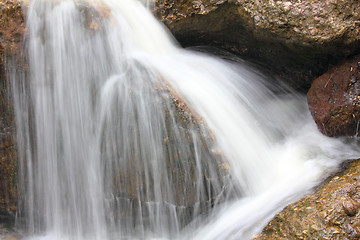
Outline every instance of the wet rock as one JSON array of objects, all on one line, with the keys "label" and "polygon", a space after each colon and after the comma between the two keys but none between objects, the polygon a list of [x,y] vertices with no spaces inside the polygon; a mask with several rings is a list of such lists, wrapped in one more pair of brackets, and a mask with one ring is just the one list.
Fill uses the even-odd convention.
[{"label": "wet rock", "polygon": [[285,208],[282,212],[278,213],[269,224],[265,227],[263,231],[256,239],[356,239],[360,237],[360,217],[359,213],[360,189],[359,183],[360,177],[360,159],[350,163],[348,168],[344,172],[340,173],[333,177],[313,194],[309,195]]},{"label": "wet rock", "polygon": [[[132,152],[127,158],[122,166],[113,170],[113,178],[111,190],[113,195],[121,198],[128,199],[142,203],[147,202],[156,203],[157,193],[163,191],[162,200],[176,207],[192,209],[196,204],[202,207],[207,205],[207,209],[213,204],[212,201],[220,201],[223,193],[223,197],[230,192],[223,191],[229,183],[229,167],[221,152],[214,148],[214,136],[211,132],[202,118],[195,112],[191,108],[182,97],[167,84],[163,83],[155,86],[153,94],[157,95],[156,102],[163,106],[164,113],[164,118],[160,122],[165,122],[165,129],[160,130],[163,139],[161,145],[156,145],[159,151],[165,150],[165,156],[159,155],[157,161],[157,172],[163,179],[159,182],[155,182],[156,177],[151,177],[153,173],[149,172],[145,163],[147,158],[139,155],[137,152]],[[127,143],[131,148],[135,148],[138,143],[134,140],[137,136],[129,136]],[[114,168],[106,165],[110,162],[106,160],[107,156],[104,156],[102,162],[106,163],[104,169],[108,171]],[[135,126],[134,132],[142,131]],[[104,153],[110,151],[105,148],[101,150]],[[131,121],[140,121],[136,118]],[[121,148],[122,143],[117,146]],[[134,128],[133,125],[128,128]]]},{"label": "wet rock", "polygon": [[0,225],[0,239],[5,240],[18,240],[23,238],[19,233],[10,226],[9,225],[1,224]]},{"label": "wet rock", "polygon": [[20,3],[16,1],[2,0],[0,2],[0,56],[0,222],[10,222],[14,220],[15,216],[17,196],[17,157],[15,139],[15,127],[13,110],[7,80],[6,82],[5,73],[7,69],[6,61],[15,61],[19,60],[19,56],[22,49],[22,41],[25,29],[24,21],[24,17],[22,12]]},{"label": "wet rock", "polygon": [[[171,211],[176,208],[185,215],[191,211],[195,214],[194,206],[197,206],[196,214],[210,208],[216,202],[220,202],[223,193],[225,199],[224,188],[228,180],[228,173],[229,167],[222,158],[221,153],[211,147],[214,141],[213,136],[203,121],[174,90],[165,84],[160,86],[155,86],[147,93],[158,96],[159,105],[163,105],[166,127],[161,146],[156,151],[164,151],[169,155],[155,161],[162,162],[157,172],[159,176],[152,176],[147,169],[151,165],[143,162],[148,156],[141,156],[139,149],[138,140],[132,141],[130,136],[119,148],[134,147],[128,152],[126,164],[118,165],[112,165],[119,156],[103,156],[112,149],[102,149],[103,169],[113,176],[104,184],[107,197],[106,202],[112,206],[113,211],[107,214],[109,218],[119,219],[123,218],[133,219],[135,215],[134,210],[144,209],[142,214],[146,217],[151,214],[146,207],[152,205],[159,204],[159,194],[163,194],[162,198],[169,207],[166,211]],[[17,166],[16,149],[14,137],[14,118],[4,70],[6,66],[3,60],[1,66],[2,72],[0,82],[4,86],[3,95],[0,99],[2,109],[8,109],[3,111],[4,117],[0,119],[0,131],[3,123],[7,131],[3,143],[0,137],[0,149],[6,157],[4,164],[0,163],[0,218],[3,213],[9,216],[15,216],[17,195]],[[0,50],[8,51],[7,55],[17,64],[18,56],[22,48],[22,39],[24,35],[24,22],[20,5],[7,0],[3,4],[9,24],[8,28],[1,28],[1,38],[2,44]],[[102,19],[109,17],[109,9],[99,6],[94,3],[86,3],[82,1],[77,1],[77,7],[83,15],[85,27],[93,33],[102,30]],[[125,205],[130,203],[129,212],[123,211]],[[169,181],[154,181],[169,176]],[[170,127],[170,123],[179,127],[175,130]],[[134,132],[134,139],[138,139],[141,137]],[[140,132],[141,128],[133,128],[136,133]],[[178,222],[187,223],[185,217]],[[121,205],[120,210],[116,211],[117,205]],[[152,151],[142,151],[150,155]],[[176,139],[179,134],[183,140]],[[135,116],[132,120],[139,121]],[[5,183],[7,187],[2,189]],[[200,9],[204,8],[199,4]],[[27,176],[22,176],[25,180]],[[118,139],[117,135],[114,139]]]},{"label": "wet rock", "polygon": [[355,216],[358,211],[360,207],[360,203],[350,198],[346,200],[345,199],[342,204],[346,214],[350,216]]},{"label": "wet rock", "polygon": [[155,4],[155,13],[165,24],[183,46],[204,45],[210,45],[222,47],[261,64],[281,76],[286,78],[294,87],[309,86],[314,78],[325,72],[330,64],[334,64],[353,53],[360,50],[360,4],[357,0],[345,1],[338,0],[290,1],[279,1],[221,0],[180,1],[172,0],[158,0]]},{"label": "wet rock", "polygon": [[308,101],[310,110],[319,129],[323,133],[328,136],[353,136],[358,134],[360,119],[360,55],[358,55],[325,73],[314,81],[308,93]]},{"label": "wet rock", "polygon": [[14,236],[6,236],[2,239],[5,240],[18,240],[20,239]]}]

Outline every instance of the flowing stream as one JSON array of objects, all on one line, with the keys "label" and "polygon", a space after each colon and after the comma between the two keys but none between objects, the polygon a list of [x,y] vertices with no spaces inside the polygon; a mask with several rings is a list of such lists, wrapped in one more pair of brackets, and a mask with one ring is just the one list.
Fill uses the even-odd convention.
[{"label": "flowing stream", "polygon": [[275,214],[288,204],[307,194],[318,184],[337,169],[342,161],[360,155],[351,139],[331,139],[320,134],[307,109],[306,98],[270,81],[268,77],[239,61],[226,61],[195,51],[181,49],[165,29],[140,2],[133,0],[72,1],[30,0],[27,15],[28,37],[25,44],[29,73],[14,72],[8,76],[13,85],[20,163],[20,179],[21,199],[19,205],[18,226],[29,239],[248,239],[259,232]]}]

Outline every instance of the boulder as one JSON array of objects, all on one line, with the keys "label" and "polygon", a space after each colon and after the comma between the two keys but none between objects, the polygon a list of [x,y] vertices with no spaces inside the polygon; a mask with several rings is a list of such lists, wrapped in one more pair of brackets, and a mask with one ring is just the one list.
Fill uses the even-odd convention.
[{"label": "boulder", "polygon": [[0,222],[12,222],[14,218],[17,204],[16,202],[18,194],[17,189],[17,156],[15,138],[15,126],[13,109],[7,81],[4,73],[7,71],[7,61],[19,61],[20,52],[22,49],[22,41],[25,29],[24,19],[20,3],[15,1],[5,0],[0,0],[0,21],[1,25],[0,30]]},{"label": "boulder", "polygon": [[[117,100],[109,108],[114,117],[106,118],[104,123],[101,156],[104,172],[104,191],[107,197],[106,201],[111,211],[107,214],[108,220],[130,222],[134,219],[142,219],[144,227],[153,227],[155,219],[160,219],[166,223],[177,222],[177,227],[184,227],[195,217],[201,214],[208,214],[213,206],[241,192],[232,184],[229,172],[229,165],[221,152],[216,148],[214,136],[202,118],[192,110],[190,106],[169,86],[165,83],[157,83],[153,86],[142,88],[123,94],[128,95],[125,99],[134,99],[131,109],[137,114],[127,113],[126,118],[131,119],[126,121],[119,110],[126,108]],[[136,99],[139,94],[143,95],[152,94],[153,103],[148,103],[147,106],[154,116],[149,118],[140,111]],[[151,142],[142,145],[147,136],[151,136]],[[146,130],[151,126],[151,131],[158,134],[152,135]],[[171,231],[174,226],[170,224],[167,230]],[[124,139],[124,132],[128,133]],[[115,128],[106,126],[119,126]],[[147,85],[143,82],[142,87]],[[155,102],[157,107],[152,106]]]},{"label": "boulder", "polygon": [[358,239],[360,236],[360,171],[360,159],[350,163],[350,165],[347,170],[334,176],[325,184],[313,194],[309,195],[285,208],[282,212],[278,213],[268,225],[266,226],[261,234],[255,238],[259,240],[272,239]]},{"label": "boulder", "polygon": [[308,101],[310,110],[318,127],[322,133],[328,136],[357,136],[358,134],[360,118],[360,55],[358,55],[348,60],[347,60],[340,65],[335,67],[318,78],[314,81],[308,93]]},{"label": "boulder", "polygon": [[[142,156],[137,151],[128,153],[127,159],[115,164],[116,158],[112,154],[109,160],[109,147],[105,139],[102,144],[102,160],[105,171],[104,176],[114,175],[110,180],[110,186],[111,195],[127,199],[143,202],[155,202],[158,197],[156,192],[164,191],[162,200],[175,206],[191,208],[197,204],[204,205],[209,204],[216,199],[220,200],[222,194],[230,194],[224,191],[224,187],[230,185],[229,178],[229,165],[223,157],[220,150],[214,148],[214,136],[204,121],[167,83],[154,87],[155,91],[151,90],[157,103],[163,107],[158,114],[162,116],[160,122],[164,122],[166,129],[156,129],[162,134],[162,143],[154,142],[158,150],[166,152],[165,156],[159,155],[156,163],[147,163],[149,156]],[[137,140],[137,136],[129,135],[125,143],[118,144],[116,151],[127,152],[122,146],[137,149],[140,144]],[[130,124],[126,129],[134,128],[133,132],[141,132],[140,120],[135,118],[130,121],[138,124]],[[152,176],[153,172],[149,170],[150,166],[157,166],[156,172],[163,180],[156,182],[157,177]],[[122,128],[119,135],[125,132]],[[149,118],[150,122],[155,120]],[[112,112],[116,112],[115,108]],[[107,130],[104,130],[107,135]]]},{"label": "boulder", "polygon": [[[149,89],[138,89],[133,92],[130,88],[126,93],[131,98],[136,99],[139,92],[152,96],[163,112],[158,117],[150,118],[155,130],[163,133],[161,140],[145,146],[140,138],[149,133],[139,122],[145,119],[137,116],[140,110],[135,100],[132,106],[135,114],[129,114],[130,124],[126,121],[121,122],[123,118],[120,105],[114,105],[112,114],[120,114],[115,119],[109,118],[104,122],[104,136],[110,135],[114,138],[102,138],[101,149],[102,170],[105,177],[104,182],[105,201],[108,206],[107,216],[109,221],[118,221],[125,218],[130,222],[141,214],[144,219],[150,218],[153,209],[158,209],[160,204],[167,211],[176,211],[179,216],[179,224],[188,224],[188,213],[197,214],[208,211],[210,207],[233,194],[229,179],[229,167],[218,150],[213,148],[214,142],[214,136],[203,121],[170,86],[160,81]],[[11,101],[11,96],[5,76],[6,63],[16,64],[16,73],[20,81],[26,81],[26,51],[21,56],[24,33],[24,21],[20,4],[11,1],[7,1],[2,4],[4,12],[1,16],[6,17],[7,25],[0,29],[4,32],[0,50],[4,51],[7,61],[1,62],[2,73],[0,83],[4,85],[0,101],[0,108],[4,107],[4,117],[0,119],[0,136],[2,127],[7,130],[3,146],[0,137],[0,153],[4,152],[0,164],[0,224],[2,214],[14,216],[16,211],[18,193],[28,192],[27,183],[32,181],[27,179],[26,164],[20,165],[22,171],[18,188],[17,169],[18,165],[15,138],[14,115]],[[89,1],[76,1],[79,11],[83,14],[85,26],[94,34],[102,29],[102,19],[110,16],[111,12],[107,8]],[[21,210],[17,215],[20,219],[27,213],[26,196],[19,196],[19,203]],[[33,212],[41,212],[43,208],[36,205],[42,201],[35,196]],[[123,138],[124,131],[130,129],[130,136]],[[166,124],[166,129],[157,129],[156,125]],[[106,128],[112,124],[127,127]],[[32,127],[32,113],[30,108],[29,120]],[[34,139],[34,133],[31,129],[29,139]],[[19,141],[19,149],[26,149]],[[26,161],[23,156],[19,161]],[[230,190],[224,192],[225,186]],[[157,146],[155,150],[149,146]],[[9,69],[14,70],[13,64]],[[18,79],[11,76],[11,80]],[[114,144],[105,144],[111,141]],[[160,112],[152,112],[156,115]],[[24,154],[22,150],[19,155]],[[150,162],[157,162],[157,165]],[[169,214],[169,218],[174,217]]]},{"label": "boulder", "polygon": [[164,22],[176,38],[183,46],[204,45],[219,46],[261,64],[287,80],[293,87],[309,87],[313,79],[328,70],[329,64],[333,64],[355,52],[360,50],[360,2],[356,0],[343,1],[339,0],[325,0],[303,1],[291,0],[287,1],[213,0],[198,0],[194,1],[184,0],[156,0],[154,12],[160,20]]}]

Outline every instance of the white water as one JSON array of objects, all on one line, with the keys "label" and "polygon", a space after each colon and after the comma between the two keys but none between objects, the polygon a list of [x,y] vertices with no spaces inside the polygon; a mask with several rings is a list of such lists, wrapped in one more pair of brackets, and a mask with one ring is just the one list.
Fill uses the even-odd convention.
[{"label": "white water", "polygon": [[[278,88],[276,96],[266,83],[266,77],[244,65],[226,62],[198,53],[183,50],[176,45],[167,32],[139,2],[131,0],[111,0],[82,2],[76,1],[50,1],[32,0],[27,13],[29,76],[12,75],[21,164],[20,169],[22,196],[19,224],[30,239],[139,239],[158,238],[209,239],[247,239],[259,232],[275,213],[291,202],[298,199],[336,170],[342,161],[360,155],[355,146],[322,136],[316,128],[307,109],[305,97]],[[167,85],[186,101],[191,110],[201,116],[206,124],[183,123],[169,97],[169,91],[162,89]],[[213,152],[220,149],[223,160]],[[225,166],[225,171],[219,170],[219,165]]]}]

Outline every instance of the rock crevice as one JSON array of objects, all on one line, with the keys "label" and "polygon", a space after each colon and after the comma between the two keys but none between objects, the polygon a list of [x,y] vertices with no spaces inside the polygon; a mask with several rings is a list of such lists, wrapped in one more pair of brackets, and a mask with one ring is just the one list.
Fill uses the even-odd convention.
[{"label": "rock crevice", "polygon": [[213,45],[224,48],[262,65],[284,78],[294,87],[308,87],[314,78],[327,71],[330,66],[336,64],[342,59],[360,51],[360,3],[356,0],[344,2],[340,0],[314,1],[260,1],[238,0],[219,1],[207,0],[192,1],[158,0],[154,11],[160,20],[164,22],[181,44],[185,46],[202,45]]}]

